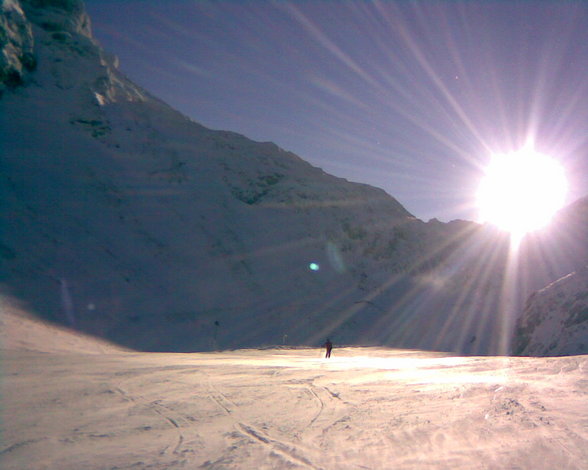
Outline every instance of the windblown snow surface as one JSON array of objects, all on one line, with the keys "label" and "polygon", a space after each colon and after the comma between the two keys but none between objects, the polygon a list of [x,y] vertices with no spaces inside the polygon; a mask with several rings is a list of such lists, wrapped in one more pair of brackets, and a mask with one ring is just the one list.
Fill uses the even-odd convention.
[{"label": "windblown snow surface", "polygon": [[[511,351],[514,327],[528,295],[588,264],[588,205],[585,199],[561,212],[555,225],[562,228],[559,235],[545,234],[523,244],[516,260],[510,256],[507,236],[469,221],[420,221],[383,190],[333,177],[275,144],[256,142],[232,132],[210,130],[177,112],[120,73],[116,57],[103,50],[92,35],[90,21],[81,0],[0,0],[0,299],[10,295],[29,305],[29,311],[49,321],[141,351],[186,352],[280,344],[316,346],[328,336],[340,343],[452,351],[471,354],[505,354]],[[567,345],[569,311],[563,308],[554,323],[556,330],[541,326],[541,342]],[[549,349],[544,354],[586,352],[587,330],[584,316],[573,316],[574,349]],[[533,351],[545,350],[534,345],[535,319],[522,318],[520,331]]]},{"label": "windblown snow surface", "polygon": [[[320,349],[270,349],[181,354],[129,352],[13,314],[3,306],[1,318],[3,339],[2,364],[3,429],[0,463],[4,470],[169,469],[506,469],[587,469],[588,461],[587,356],[548,358],[464,357],[414,350],[336,347],[329,361]],[[22,341],[23,330],[30,332],[29,341]],[[61,334],[58,346],[50,339]]]}]

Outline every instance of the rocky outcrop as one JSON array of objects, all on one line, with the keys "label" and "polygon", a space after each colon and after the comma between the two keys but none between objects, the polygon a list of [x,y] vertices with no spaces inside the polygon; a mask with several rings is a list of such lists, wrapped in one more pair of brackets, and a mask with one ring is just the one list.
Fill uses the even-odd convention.
[{"label": "rocky outcrop", "polygon": [[6,89],[13,89],[23,85],[27,78],[27,74],[33,71],[36,66],[36,59],[34,53],[34,42],[31,25],[25,16],[20,4],[17,0],[3,0],[0,4],[0,97]]}]

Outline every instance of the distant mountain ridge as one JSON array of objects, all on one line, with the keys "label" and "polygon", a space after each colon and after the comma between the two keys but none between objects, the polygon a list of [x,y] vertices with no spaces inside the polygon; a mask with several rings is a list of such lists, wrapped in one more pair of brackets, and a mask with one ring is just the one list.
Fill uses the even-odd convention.
[{"label": "distant mountain ridge", "polygon": [[[329,335],[336,343],[373,344],[495,354],[507,352],[515,317],[501,312],[503,277],[508,261],[508,238],[469,221],[422,223],[383,190],[333,177],[273,143],[255,142],[233,132],[209,130],[177,112],[120,74],[116,57],[103,51],[91,34],[90,21],[80,0],[3,0],[1,9],[0,116],[0,224],[0,284],[5,294],[19,298],[42,317],[130,347],[145,350],[188,351],[279,344],[319,344]],[[533,275],[525,289],[530,292],[556,279]]]}]

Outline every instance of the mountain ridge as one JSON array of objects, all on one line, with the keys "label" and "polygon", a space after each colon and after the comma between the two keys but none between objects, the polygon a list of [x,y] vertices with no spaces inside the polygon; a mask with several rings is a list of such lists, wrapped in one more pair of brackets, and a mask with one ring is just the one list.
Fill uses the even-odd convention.
[{"label": "mountain ridge", "polygon": [[[259,218],[251,209],[261,207],[284,220],[284,211],[304,214],[316,206],[335,211],[340,203],[353,204],[352,191],[361,205],[365,196],[386,206],[400,218],[412,218],[398,203],[381,191],[332,177],[273,144],[255,143],[233,132],[209,130],[178,113],[127,80],[115,69],[116,61],[97,46],[80,2],[29,2],[3,4],[23,21],[32,16],[33,20],[23,31],[31,31],[37,65],[33,73],[22,75],[21,86],[4,95],[3,134],[6,200],[15,207],[3,245],[9,255],[13,279],[20,270],[36,272],[36,277],[46,277],[36,303],[53,311],[47,317],[93,331],[107,328],[96,316],[100,310],[68,312],[63,298],[84,296],[74,291],[113,268],[119,281],[99,281],[110,285],[106,290],[121,291],[120,283],[140,283],[139,290],[153,290],[164,298],[179,290],[176,271],[187,271],[197,276],[198,300],[171,302],[183,305],[178,313],[164,313],[166,319],[186,316],[193,303],[204,304],[204,312],[218,310],[216,281],[207,284],[205,277],[229,279],[226,298],[219,308],[240,309],[231,298],[245,302],[243,291],[259,290],[264,279],[254,279],[246,254],[254,249],[247,240],[262,236],[243,219]],[[144,256],[175,264],[170,273],[160,275],[154,266],[141,260]],[[292,243],[307,235],[306,223],[299,226],[283,243]],[[161,212],[175,220],[173,234],[161,229]],[[94,276],[75,264],[75,254],[81,254],[86,264],[102,274]],[[151,317],[146,313],[126,313],[131,324]],[[156,297],[147,309],[164,311],[166,302]],[[361,235],[361,230],[348,221],[346,227],[351,237]],[[324,180],[336,189],[326,199],[323,193]],[[39,129],[32,139],[22,138],[23,129]],[[138,242],[146,247],[146,253],[131,253]],[[36,246],[43,257],[27,252],[26,246]],[[21,249],[14,249],[24,239],[29,242]],[[87,305],[101,305],[90,297]],[[298,277],[308,274],[298,266]],[[199,214],[197,220],[188,213],[192,211]],[[207,250],[212,256],[199,256]],[[21,255],[25,266],[18,266]],[[100,256],[111,258],[107,264]]]},{"label": "mountain ridge", "polygon": [[[476,353],[507,353],[515,317],[501,311],[504,272],[508,263],[508,237],[469,221],[420,221],[383,190],[331,176],[273,143],[255,142],[234,132],[210,130],[184,116],[127,79],[117,69],[117,58],[103,51],[91,35],[90,22],[79,0],[4,0],[1,25],[8,39],[3,45],[0,127],[2,148],[0,197],[3,202],[0,279],[3,291],[27,303],[39,316],[133,348],[145,350],[189,351],[277,344],[319,344],[329,334],[339,343],[395,345]],[[531,291],[554,279],[545,277],[528,283]],[[30,53],[35,67],[26,67],[21,58]]]}]

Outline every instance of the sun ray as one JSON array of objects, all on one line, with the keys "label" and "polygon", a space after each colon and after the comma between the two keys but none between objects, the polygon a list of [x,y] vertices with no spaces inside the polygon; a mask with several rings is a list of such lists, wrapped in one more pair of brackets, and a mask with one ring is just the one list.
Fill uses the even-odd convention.
[{"label": "sun ray", "polygon": [[[488,329],[488,320],[494,320],[496,313],[496,299],[489,298],[487,285],[491,285],[493,274],[500,271],[505,262],[504,257],[505,247],[504,238],[494,232],[489,234],[481,234],[482,237],[465,244],[462,249],[456,252],[450,262],[455,263],[465,259],[473,259],[476,253],[481,254],[474,265],[461,289],[460,294],[454,304],[448,312],[444,327],[440,331],[440,341],[454,328],[456,323],[460,325],[461,331],[457,347],[463,347],[468,345],[470,349],[476,349],[469,344],[472,337],[483,338],[482,332]],[[472,335],[472,327],[477,325],[476,332]],[[473,301],[471,297],[478,297],[480,302]]]}]

